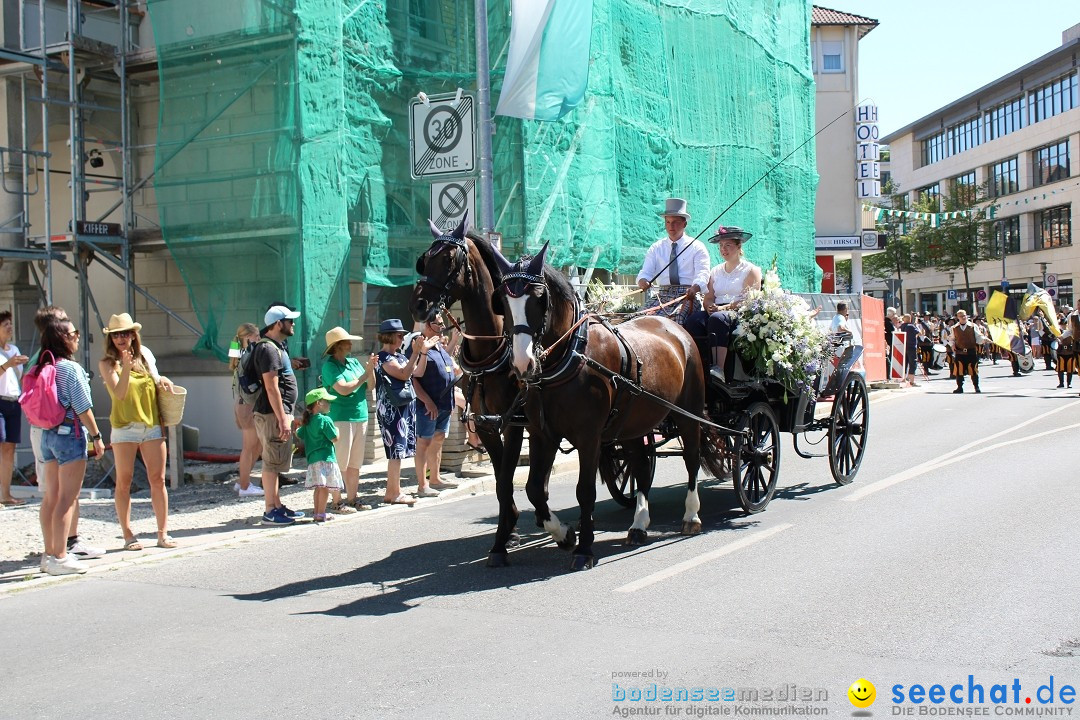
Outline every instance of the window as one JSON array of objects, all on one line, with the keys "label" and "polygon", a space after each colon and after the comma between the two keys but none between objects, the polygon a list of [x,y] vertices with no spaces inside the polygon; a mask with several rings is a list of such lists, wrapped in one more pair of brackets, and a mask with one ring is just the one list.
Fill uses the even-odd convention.
[{"label": "window", "polygon": [[950,184],[951,195],[954,199],[954,203],[960,203],[964,205],[970,205],[975,202],[976,192],[976,175],[974,170],[965,174],[957,176],[951,179]]},{"label": "window", "polygon": [[1041,249],[1066,246],[1071,245],[1071,206],[1066,205],[1048,209],[1036,214],[1036,249]]},{"label": "window", "polygon": [[1033,163],[1033,173],[1032,178],[1033,186],[1038,186],[1070,177],[1069,150],[1067,139],[1057,143],[1037,149],[1032,153]]},{"label": "window", "polygon": [[1063,280],[1059,279],[1055,298],[1055,303],[1058,308],[1067,305],[1071,307],[1074,306],[1073,289],[1073,283],[1072,279]]},{"label": "window", "polygon": [[923,166],[929,165],[945,158],[948,154],[947,148],[948,148],[946,135],[945,131],[922,140],[922,154]]},{"label": "window", "polygon": [[1001,104],[987,111],[984,116],[984,130],[983,137],[986,142],[1008,134],[1023,127],[1026,107],[1025,98],[1022,96],[1015,99]]},{"label": "window", "polygon": [[844,50],[842,42],[821,42],[822,54],[822,73],[840,73],[844,72],[843,61],[843,52]]},{"label": "window", "polygon": [[931,211],[940,211],[940,188],[938,183],[920,189],[916,192],[920,203],[931,202]]},{"label": "window", "polygon": [[1077,73],[1073,72],[1069,75],[1039,87],[1030,93],[1030,111],[1032,123],[1041,121],[1080,106],[1080,98],[1078,98]]},{"label": "window", "polygon": [[1013,157],[990,166],[990,191],[994,197],[998,197],[1017,192],[1019,188],[1018,183],[1017,157]]},{"label": "window", "polygon": [[1003,243],[1007,254],[1015,254],[1020,252],[1020,218],[1018,215],[996,221],[992,224],[992,247],[995,255],[1000,256]]},{"label": "window", "polygon": [[947,132],[948,154],[953,155],[960,153],[977,146],[981,143],[979,129],[979,117],[975,117],[948,128]]}]

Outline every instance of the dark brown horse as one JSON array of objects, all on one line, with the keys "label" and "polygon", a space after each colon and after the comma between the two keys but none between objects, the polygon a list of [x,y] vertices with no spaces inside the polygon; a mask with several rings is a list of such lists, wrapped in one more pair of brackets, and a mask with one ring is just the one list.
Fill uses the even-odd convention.
[{"label": "dark brown horse", "polygon": [[[422,276],[415,286],[410,303],[410,311],[416,321],[425,322],[431,319],[444,307],[459,303],[468,337],[462,340],[461,365],[468,375],[467,397],[472,413],[490,418],[507,413],[518,394],[518,384],[510,377],[509,346],[503,334],[503,320],[492,310],[492,297],[499,279],[494,250],[486,240],[466,238],[464,220],[452,233],[442,233],[431,223],[434,242],[417,261],[417,271]],[[502,427],[490,421],[476,421],[476,430],[491,458],[496,478],[496,492],[500,507],[498,531],[487,562],[491,566],[507,565],[507,544],[513,544],[514,529],[519,513],[513,498],[513,477],[522,448],[523,428],[520,424]]]},{"label": "dark brown horse", "polygon": [[539,521],[562,544],[573,541],[574,531],[560,521],[547,507],[547,482],[560,441],[565,438],[577,449],[580,466],[576,493],[580,509],[579,531],[571,565],[572,569],[592,568],[597,471],[603,444],[622,440],[634,456],[629,458],[637,483],[635,518],[627,537],[630,544],[644,543],[649,522],[648,496],[652,478],[645,462],[643,438],[670,416],[681,439],[689,483],[682,528],[684,535],[700,532],[697,475],[702,461],[715,476],[724,473],[721,443],[706,436],[706,426],[657,402],[641,390],[699,418],[705,411],[705,380],[702,360],[693,338],[680,326],[666,318],[640,317],[615,328],[585,316],[567,279],[545,263],[547,244],[537,256],[513,265],[496,252],[501,278],[493,305],[511,328],[513,373],[527,388],[525,408],[529,423],[530,467],[527,491]]}]

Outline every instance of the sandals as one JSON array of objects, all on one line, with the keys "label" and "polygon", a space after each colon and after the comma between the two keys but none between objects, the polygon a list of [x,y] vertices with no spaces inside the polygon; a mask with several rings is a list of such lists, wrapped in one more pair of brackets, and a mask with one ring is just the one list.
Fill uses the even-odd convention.
[{"label": "sandals", "polygon": [[178,546],[176,542],[170,535],[159,536],[156,545],[159,548],[172,549]]},{"label": "sandals", "polygon": [[0,502],[4,507],[17,507],[21,506],[26,505],[26,500],[21,499],[17,498],[11,498]]},{"label": "sandals", "polygon": [[384,503],[394,505],[404,505],[411,506],[415,504],[416,500],[407,496],[403,493],[394,498],[384,498]]},{"label": "sandals", "polygon": [[144,548],[136,537],[133,537],[129,539],[125,539],[123,547],[123,551],[142,551]]},{"label": "sandals", "polygon": [[313,519],[315,523],[321,523],[335,519],[335,515],[324,513],[317,513],[313,515]]}]

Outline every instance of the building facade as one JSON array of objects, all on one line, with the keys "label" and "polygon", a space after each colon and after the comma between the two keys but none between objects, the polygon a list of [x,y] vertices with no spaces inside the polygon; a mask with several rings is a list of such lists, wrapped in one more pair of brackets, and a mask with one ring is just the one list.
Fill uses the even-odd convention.
[{"label": "building facade", "polygon": [[1072,232],[1076,208],[1080,202],[1080,178],[1072,158],[1080,158],[1080,97],[1078,93],[1078,62],[1080,58],[1080,24],[1064,31],[1060,47],[881,139],[890,148],[890,170],[894,182],[912,206],[921,197],[944,197],[960,184],[986,186],[991,221],[987,258],[977,263],[970,275],[970,287],[963,287],[962,272],[927,269],[903,278],[903,307],[930,312],[953,312],[960,303],[981,313],[992,290],[1006,286],[1012,292],[1020,294],[1029,282],[1051,289],[1058,305],[1075,306],[1073,283],[1080,272],[1080,256],[1073,247]]},{"label": "building facade", "polygon": [[[817,261],[823,272],[822,292],[837,292],[833,279],[836,260],[851,259],[854,267],[859,264],[863,251],[862,231],[869,230],[876,247],[876,234],[872,223],[866,226],[858,194],[858,145],[857,134],[859,97],[858,42],[879,24],[873,19],[815,5],[812,9],[811,40],[812,65],[816,88],[815,130],[819,132],[816,139],[816,151],[819,179],[815,209],[815,247]],[[852,292],[862,292],[861,284],[856,280]]]}]

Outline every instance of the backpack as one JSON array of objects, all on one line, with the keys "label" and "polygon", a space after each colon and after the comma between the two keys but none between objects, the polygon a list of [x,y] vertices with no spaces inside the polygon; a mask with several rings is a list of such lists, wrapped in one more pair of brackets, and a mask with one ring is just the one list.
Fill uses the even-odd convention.
[{"label": "backpack", "polygon": [[238,395],[243,404],[254,406],[258,400],[265,392],[265,388],[263,384],[261,375],[257,370],[253,361],[254,352],[257,345],[270,342],[283,357],[284,353],[273,341],[263,337],[259,341],[249,344],[241,353],[236,372],[236,384]]},{"label": "backpack", "polygon": [[53,361],[50,363],[39,365],[24,376],[19,402],[28,421],[33,426],[46,429],[54,428],[64,422],[67,409],[59,402],[56,381],[56,361],[50,351],[45,351]]}]

